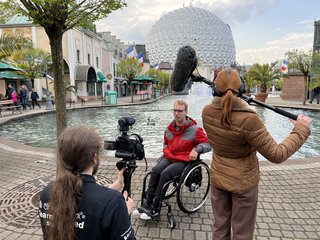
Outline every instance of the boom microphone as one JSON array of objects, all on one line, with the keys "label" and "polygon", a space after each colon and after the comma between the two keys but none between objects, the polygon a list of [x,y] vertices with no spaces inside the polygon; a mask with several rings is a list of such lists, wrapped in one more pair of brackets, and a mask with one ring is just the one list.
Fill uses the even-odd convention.
[{"label": "boom microphone", "polygon": [[178,50],[177,57],[173,71],[171,75],[170,83],[172,90],[176,92],[180,92],[184,90],[187,83],[193,72],[197,66],[198,63],[195,51],[191,46],[183,46]]}]

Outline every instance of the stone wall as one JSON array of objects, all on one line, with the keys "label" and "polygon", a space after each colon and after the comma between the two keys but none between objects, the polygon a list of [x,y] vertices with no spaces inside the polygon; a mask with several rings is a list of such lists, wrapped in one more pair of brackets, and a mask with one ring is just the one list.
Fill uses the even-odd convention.
[{"label": "stone wall", "polygon": [[281,98],[285,100],[303,100],[304,96],[304,76],[301,74],[290,74],[288,77],[283,79],[282,91]]}]

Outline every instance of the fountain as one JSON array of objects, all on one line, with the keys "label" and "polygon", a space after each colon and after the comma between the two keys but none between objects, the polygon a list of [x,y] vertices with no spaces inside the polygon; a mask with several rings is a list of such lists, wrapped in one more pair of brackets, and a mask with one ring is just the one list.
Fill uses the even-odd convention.
[{"label": "fountain", "polygon": [[[189,105],[189,116],[193,118],[202,126],[202,122],[201,115],[203,107],[211,102],[211,93],[209,94],[204,86],[200,85],[192,87],[190,95],[178,95],[168,96],[151,104],[128,106],[113,108],[102,108],[82,109],[68,112],[68,125],[71,126],[78,124],[86,124],[98,129],[106,140],[111,140],[115,139],[118,133],[117,128],[117,122],[120,117],[127,116],[135,118],[136,122],[133,127],[132,131],[141,135],[144,139],[146,157],[156,158],[162,154],[163,133],[169,122],[173,120],[171,109],[175,100],[179,99],[183,99],[187,101]],[[0,136],[8,138],[29,145],[39,147],[47,147],[51,148],[55,147],[56,139],[55,114],[46,114],[22,120],[17,120],[13,123],[0,126]],[[266,124],[267,128],[278,143],[291,131],[293,126],[289,119],[265,108],[257,106],[253,106]],[[300,150],[294,154],[291,158],[299,158],[320,156],[320,134],[314,134],[320,131],[320,123],[317,112],[305,110],[298,110],[290,109],[289,111],[295,114],[303,113],[313,118],[312,134]],[[203,155],[203,159],[211,159],[211,152]],[[112,156],[115,152],[111,151],[106,154]],[[200,96],[196,94],[200,91]],[[153,120],[151,125],[150,120]]]}]

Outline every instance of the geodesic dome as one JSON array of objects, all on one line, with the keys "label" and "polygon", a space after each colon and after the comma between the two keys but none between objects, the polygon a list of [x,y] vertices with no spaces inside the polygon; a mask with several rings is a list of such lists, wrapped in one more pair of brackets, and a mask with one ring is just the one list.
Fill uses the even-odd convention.
[{"label": "geodesic dome", "polygon": [[196,50],[199,64],[205,67],[209,65],[211,69],[228,66],[235,62],[235,46],[230,27],[221,20],[214,14],[204,9],[193,7],[183,7],[166,14],[154,23],[147,35],[146,40],[146,50],[148,51],[150,62],[153,65],[162,62],[168,62],[174,65],[178,50],[181,46],[190,45]]}]

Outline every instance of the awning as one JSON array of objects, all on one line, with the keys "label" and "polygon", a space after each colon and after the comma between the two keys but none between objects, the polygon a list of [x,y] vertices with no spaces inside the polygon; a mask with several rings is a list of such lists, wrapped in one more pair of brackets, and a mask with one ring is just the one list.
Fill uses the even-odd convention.
[{"label": "awning", "polygon": [[142,82],[138,81],[132,81],[133,84],[142,84]]},{"label": "awning", "polygon": [[107,82],[108,80],[104,74],[100,71],[97,71],[97,82]]},{"label": "awning", "polygon": [[89,65],[77,65],[75,69],[75,79],[76,81],[85,82],[97,82],[97,75],[95,70],[93,66]]},{"label": "awning", "polygon": [[157,83],[158,81],[156,78],[144,75],[140,75],[134,78],[135,81],[144,82],[150,82]]},{"label": "awning", "polygon": [[17,80],[21,80],[25,79],[25,77],[15,74],[11,72],[6,71],[2,71],[1,73],[0,71],[0,79],[4,79]]},{"label": "awning", "polygon": [[19,68],[3,62],[0,62],[0,71],[24,71],[23,69]]}]

